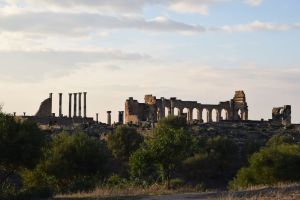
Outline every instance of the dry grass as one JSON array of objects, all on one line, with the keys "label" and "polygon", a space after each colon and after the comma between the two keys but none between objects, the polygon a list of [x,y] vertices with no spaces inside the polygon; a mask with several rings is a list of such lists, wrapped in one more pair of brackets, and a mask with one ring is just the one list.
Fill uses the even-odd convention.
[{"label": "dry grass", "polygon": [[139,197],[146,196],[154,195],[171,194],[188,192],[195,191],[194,189],[189,187],[185,187],[175,190],[168,190],[162,185],[154,184],[154,185],[147,187],[129,186],[125,188],[112,187],[104,186],[96,188],[94,191],[90,192],[77,193],[71,194],[62,195],[58,195],[54,198],[59,199],[69,199],[84,198],[88,199],[91,198],[95,198],[99,199],[100,198],[105,199],[111,197],[131,197],[127,199],[135,199]]},{"label": "dry grass", "polygon": [[256,186],[250,187],[243,191],[233,192],[229,192],[231,193],[223,195],[217,200],[238,200],[242,199],[247,200],[296,200],[300,199],[300,185],[298,184],[287,184],[281,183],[273,186]]},{"label": "dry grass", "polygon": [[[300,184],[282,184],[284,183],[271,186],[256,186],[250,187],[245,190],[239,191],[220,192],[196,193],[192,193],[184,194],[190,192],[196,192],[195,189],[187,187],[176,190],[166,190],[164,186],[156,184],[146,188],[129,186],[124,188],[98,187],[95,191],[87,193],[79,193],[67,195],[57,195],[55,199],[63,199],[67,200],[74,199],[83,199],[122,200],[152,199],[167,200],[171,199],[182,200],[186,199],[193,200],[207,199],[216,200],[282,200],[300,200]],[[167,196],[156,196],[158,195],[162,195],[164,194]]]}]

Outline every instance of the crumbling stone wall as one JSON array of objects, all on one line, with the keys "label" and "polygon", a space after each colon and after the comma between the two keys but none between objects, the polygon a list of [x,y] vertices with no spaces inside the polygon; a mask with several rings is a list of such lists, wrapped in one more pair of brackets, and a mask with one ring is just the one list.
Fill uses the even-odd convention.
[{"label": "crumbling stone wall", "polygon": [[51,117],[52,115],[52,94],[50,94],[49,98],[45,99],[41,104],[38,111],[35,116],[40,117]]},{"label": "crumbling stone wall", "polygon": [[[163,98],[158,99],[152,95],[145,95],[145,103],[140,103],[132,98],[132,97],[126,100],[125,107],[125,123],[131,123],[138,124],[144,121],[153,122],[157,122],[161,118],[165,117],[169,115],[177,115],[186,116],[188,122],[192,122],[195,117],[199,122],[203,122],[203,113],[206,112],[207,119],[205,121],[209,122],[213,122],[212,116],[212,112],[215,111],[217,116],[215,121],[230,120],[239,121],[244,120],[248,120],[248,108],[244,91],[236,91],[234,98],[229,101],[221,102],[215,105],[213,104],[202,104],[195,101],[183,101],[175,97],[171,97],[170,99]],[[197,112],[197,117],[192,115],[195,108]],[[225,119],[221,115],[222,111],[226,112],[225,113]],[[178,109],[178,113],[174,113],[176,107]],[[187,109],[187,113],[183,113],[184,109]]]},{"label": "crumbling stone wall", "polygon": [[286,105],[283,107],[277,107],[273,108],[272,113],[272,121],[276,123],[280,123],[286,126],[286,125],[290,125],[291,123],[291,105]]}]

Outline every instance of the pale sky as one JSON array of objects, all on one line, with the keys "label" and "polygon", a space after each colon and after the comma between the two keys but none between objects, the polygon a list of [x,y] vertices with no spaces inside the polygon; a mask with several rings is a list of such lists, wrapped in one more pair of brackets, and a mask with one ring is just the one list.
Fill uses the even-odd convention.
[{"label": "pale sky", "polygon": [[130,96],[142,102],[145,94],[152,94],[158,97],[177,97],[183,100],[191,100],[203,103],[216,103],[232,99],[235,90],[245,90],[247,97],[250,119],[271,118],[272,107],[292,104],[293,122],[300,123],[300,13],[300,0],[294,0],[0,0],[0,102],[4,104],[4,111],[9,113],[16,112],[20,114],[25,111],[29,114],[35,114],[41,101],[48,97],[48,93],[54,92],[54,113],[58,113],[58,92],[64,92],[63,111],[67,116],[68,92],[88,92],[88,115],[94,118],[96,112],[100,112],[100,120],[106,122],[106,110],[113,110],[113,120],[117,121],[117,111],[124,110],[125,100]]}]

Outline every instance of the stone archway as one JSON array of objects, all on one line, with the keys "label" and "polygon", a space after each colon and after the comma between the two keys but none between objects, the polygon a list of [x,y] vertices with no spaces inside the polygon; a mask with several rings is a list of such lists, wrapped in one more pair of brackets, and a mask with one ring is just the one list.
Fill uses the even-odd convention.
[{"label": "stone archway", "polygon": [[210,121],[210,112],[207,108],[203,108],[202,113],[203,124],[204,123],[209,123]]},{"label": "stone archway", "polygon": [[224,120],[229,120],[229,114],[227,110],[228,109],[224,109],[224,107],[221,111],[221,119]]},{"label": "stone archway", "polygon": [[165,117],[171,116],[170,115],[171,109],[169,107],[165,107]]},{"label": "stone archway", "polygon": [[199,114],[199,109],[195,108],[193,108],[192,111],[192,119],[195,120],[200,120],[199,117],[200,117]]},{"label": "stone archway", "polygon": [[212,122],[219,122],[219,115],[218,110],[214,108],[213,110],[212,108],[211,115]]}]

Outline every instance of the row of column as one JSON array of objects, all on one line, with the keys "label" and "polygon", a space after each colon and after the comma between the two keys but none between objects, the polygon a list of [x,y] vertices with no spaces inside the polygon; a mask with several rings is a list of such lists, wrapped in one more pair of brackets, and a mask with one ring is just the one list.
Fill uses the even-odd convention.
[{"label": "row of column", "polygon": [[[69,93],[69,118],[72,118],[72,94],[74,97],[74,104],[73,117],[82,117],[86,118],[87,117],[86,112],[86,102],[87,92],[82,92],[84,93],[79,92],[81,93]],[[62,109],[62,98],[63,94],[61,93],[59,93],[59,116],[61,117],[63,116]],[[83,117],[82,114],[82,104],[81,99],[83,93]],[[79,111],[77,116],[77,94],[78,96],[78,109]]]},{"label": "row of column", "polygon": [[[118,119],[118,123],[121,124],[125,123],[124,122],[124,111],[119,111]],[[108,125],[112,125],[112,120],[111,113],[112,113],[111,111],[107,111],[107,123]],[[99,120],[99,113],[96,113],[96,121],[98,124]]]}]

